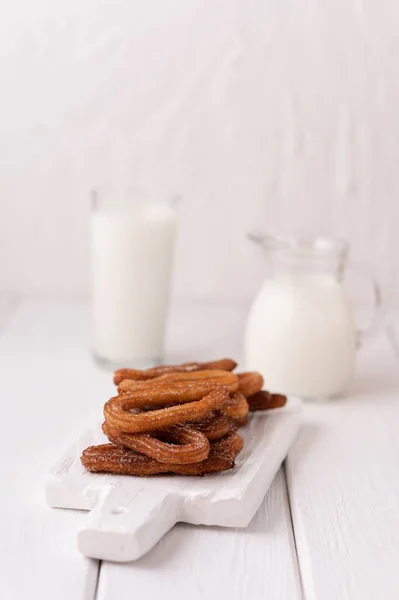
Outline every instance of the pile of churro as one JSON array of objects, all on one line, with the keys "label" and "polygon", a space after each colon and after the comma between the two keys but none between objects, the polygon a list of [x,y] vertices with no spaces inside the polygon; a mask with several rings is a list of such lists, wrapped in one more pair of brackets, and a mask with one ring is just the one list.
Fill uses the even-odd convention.
[{"label": "pile of churro", "polygon": [[90,447],[84,450],[80,460],[88,471],[140,476],[147,476],[165,473],[174,473],[184,475],[201,475],[228,470],[235,466],[235,457],[243,447],[243,440],[236,430],[248,422],[249,411],[266,410],[284,406],[287,397],[263,390],[263,376],[256,372],[234,373],[237,363],[230,358],[206,362],[192,362],[179,365],[160,366],[146,370],[120,369],[114,373],[114,382],[118,387],[118,394],[107,401],[104,407],[104,421],[102,428],[110,443]]}]

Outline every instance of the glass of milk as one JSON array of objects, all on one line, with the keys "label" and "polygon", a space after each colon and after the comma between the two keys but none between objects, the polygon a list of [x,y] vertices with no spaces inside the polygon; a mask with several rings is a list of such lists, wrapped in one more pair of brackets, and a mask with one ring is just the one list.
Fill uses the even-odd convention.
[{"label": "glass of milk", "polygon": [[[366,332],[356,328],[353,311],[347,299],[342,285],[347,264],[348,244],[343,240],[331,238],[318,238],[311,240],[301,240],[287,237],[257,234],[249,234],[249,238],[263,248],[269,260],[269,275],[264,282],[250,310],[247,322],[244,346],[246,369],[259,371],[263,374],[266,388],[270,391],[297,395],[311,399],[329,399],[345,394],[354,374],[356,349]],[[380,288],[373,282],[375,313],[379,312],[381,302]]]},{"label": "glass of milk", "polygon": [[160,202],[135,189],[112,191],[92,191],[91,229],[91,245],[92,351],[97,362],[102,366],[113,368],[128,366],[149,366],[159,363],[162,357],[169,298],[177,222],[172,206],[166,202]]}]

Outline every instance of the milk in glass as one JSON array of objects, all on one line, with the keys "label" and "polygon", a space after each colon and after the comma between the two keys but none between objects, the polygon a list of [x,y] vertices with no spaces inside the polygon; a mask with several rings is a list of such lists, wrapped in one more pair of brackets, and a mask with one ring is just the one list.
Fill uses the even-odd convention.
[{"label": "milk in glass", "polygon": [[133,202],[102,202],[97,200],[91,215],[92,297],[92,346],[94,355],[98,362],[114,367],[127,366],[144,366],[154,364],[161,360],[165,333],[177,222],[176,217],[171,207],[165,204],[137,200]]}]

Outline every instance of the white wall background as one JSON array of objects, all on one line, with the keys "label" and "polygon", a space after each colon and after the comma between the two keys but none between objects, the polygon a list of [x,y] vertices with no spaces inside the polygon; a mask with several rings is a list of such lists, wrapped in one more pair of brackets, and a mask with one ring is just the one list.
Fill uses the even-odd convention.
[{"label": "white wall background", "polygon": [[399,3],[395,0],[57,0],[2,0],[0,27],[0,288],[26,292],[79,293],[87,292],[88,253],[87,248],[88,190],[93,184],[126,171],[142,183],[154,182],[161,192],[182,192],[181,227],[175,276],[175,294],[244,299],[252,295],[261,278],[262,259],[243,237],[247,228],[260,227],[270,230],[335,233],[351,238],[354,257],[369,262],[381,277],[389,302],[399,304],[399,70]]}]

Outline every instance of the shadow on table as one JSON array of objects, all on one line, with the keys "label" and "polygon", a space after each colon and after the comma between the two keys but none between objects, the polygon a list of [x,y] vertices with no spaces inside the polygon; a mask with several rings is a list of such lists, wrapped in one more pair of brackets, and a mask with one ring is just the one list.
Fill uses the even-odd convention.
[{"label": "shadow on table", "polygon": [[373,396],[374,400],[376,399],[376,394],[386,395],[387,394],[398,394],[399,388],[399,367],[397,374],[392,372],[388,373],[371,371],[362,373],[354,383],[348,395],[348,400],[363,400],[369,396]]},{"label": "shadow on table", "polygon": [[293,457],[300,455],[302,460],[306,460],[308,454],[312,451],[312,447],[320,436],[322,435],[322,427],[314,422],[304,422],[301,426],[297,437],[292,447],[284,464],[286,469],[287,462],[292,462]]}]

